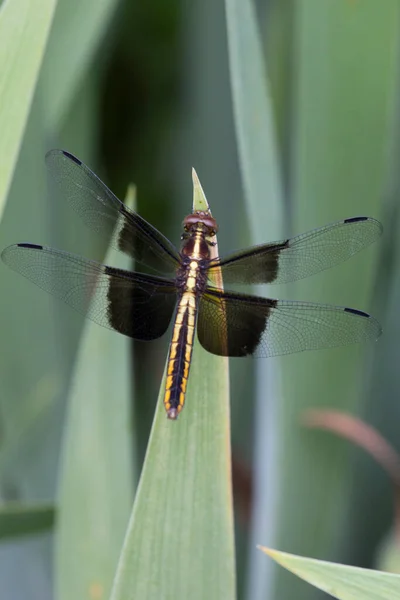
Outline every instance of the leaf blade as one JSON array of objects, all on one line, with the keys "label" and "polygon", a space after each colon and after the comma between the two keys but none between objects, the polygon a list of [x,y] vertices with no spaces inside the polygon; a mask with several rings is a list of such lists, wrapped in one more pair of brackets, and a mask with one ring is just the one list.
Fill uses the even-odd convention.
[{"label": "leaf blade", "polygon": [[[127,600],[136,598],[177,600],[189,598],[193,600],[235,598],[233,519],[231,487],[228,362],[224,358],[213,356],[204,351],[196,340],[189,379],[185,407],[177,421],[167,420],[163,403],[165,375],[161,384],[156,413],[134,506],[111,596],[112,600]],[[201,194],[202,190],[195,177],[195,194]]]},{"label": "leaf blade", "polygon": [[11,2],[4,2],[0,8],[0,96],[2,100],[0,108],[0,129],[2,133],[0,140],[0,218],[4,207],[5,201],[11,182],[23,137],[39,74],[56,4],[55,0],[15,0]]},{"label": "leaf blade", "polygon": [[260,547],[260,549],[271,557],[279,564],[299,577],[340,600],[392,600],[400,597],[400,576],[394,574],[323,561],[299,556],[266,548]]}]

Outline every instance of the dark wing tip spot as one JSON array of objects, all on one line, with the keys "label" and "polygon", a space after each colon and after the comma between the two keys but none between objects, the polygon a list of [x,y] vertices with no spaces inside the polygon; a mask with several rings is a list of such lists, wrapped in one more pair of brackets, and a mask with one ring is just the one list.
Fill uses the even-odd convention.
[{"label": "dark wing tip spot", "polygon": [[383,225],[377,220],[371,217],[359,216],[361,217],[354,217],[346,219],[342,223],[347,224],[362,222],[367,222],[369,228],[372,233],[372,229],[374,229],[373,237],[371,237],[369,241],[373,241],[374,238],[383,233]]},{"label": "dark wing tip spot", "polygon": [[41,245],[34,244],[30,243],[18,243],[17,246],[23,248],[28,248],[32,249],[43,250],[43,246]]},{"label": "dark wing tip spot", "polygon": [[370,316],[369,314],[359,310],[350,308],[344,308],[345,312],[348,312],[362,317],[369,318],[370,318]]},{"label": "dark wing tip spot", "polygon": [[83,164],[82,163],[79,159],[72,154],[67,151],[62,150],[62,154],[73,161],[74,162],[79,165]]},{"label": "dark wing tip spot", "polygon": [[365,216],[361,217],[357,217],[349,218],[344,220],[344,223],[350,223],[364,221],[369,220],[369,217],[364,217]]}]

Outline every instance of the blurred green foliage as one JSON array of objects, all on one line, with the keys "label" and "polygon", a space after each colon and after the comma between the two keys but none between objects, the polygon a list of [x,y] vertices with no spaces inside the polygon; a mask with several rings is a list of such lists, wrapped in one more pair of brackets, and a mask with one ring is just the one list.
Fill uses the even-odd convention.
[{"label": "blurred green foliage", "polygon": [[[0,191],[9,189],[0,232],[0,247],[22,240],[48,244],[96,259],[103,259],[107,241],[96,239],[56,197],[47,196],[43,156],[52,147],[62,147],[79,156],[123,199],[130,181],[138,185],[137,210],[178,245],[182,219],[191,209],[191,167],[195,166],[220,229],[218,240],[221,253],[251,243],[296,234],[342,218],[366,214],[384,221],[385,239],[345,265],[293,286],[266,292],[272,296],[342,304],[373,312],[383,325],[385,334],[375,347],[341,349],[287,357],[254,365],[232,360],[231,392],[238,596],[247,600],[327,597],[276,567],[253,551],[257,542],[295,553],[367,567],[375,566],[379,546],[394,523],[392,490],[386,475],[358,450],[333,435],[304,429],[299,422],[305,408],[332,407],[356,414],[374,426],[399,452],[399,262],[398,241],[400,184],[398,162],[400,147],[399,44],[400,6],[397,0],[339,0],[330,3],[317,0],[260,0],[254,3],[257,31],[239,18],[227,41],[227,9],[238,10],[235,1],[198,0],[190,3],[134,0],[72,1],[11,0],[0,4],[0,160]],[[100,482],[105,483],[94,448],[71,430],[70,385],[84,320],[0,264],[0,495],[5,511],[12,501],[28,506],[79,497],[74,467],[64,481],[66,453],[60,462],[61,441],[79,439],[80,451]],[[133,389],[130,422],[117,423],[104,448],[122,434],[132,453],[118,465],[118,457],[109,452],[111,468],[131,469],[116,474],[122,516],[110,545],[114,565],[135,480],[143,461],[166,357],[168,338],[149,344],[128,344],[131,381],[120,375],[109,395],[110,404],[117,412],[120,399]],[[0,550],[0,597],[9,600],[48,600],[55,597],[53,547],[59,543],[73,555],[73,533],[66,520],[61,538],[43,534],[1,543]],[[272,127],[264,147],[250,141],[248,151],[275,146],[276,164],[259,174],[261,182],[267,180],[269,193],[252,193],[254,160],[244,156],[240,111],[233,110],[233,101],[251,102],[256,65],[264,70],[264,88],[271,99]],[[87,353],[88,369],[80,369],[82,396],[90,395],[96,366]],[[105,354],[109,373],[121,373],[121,346]],[[104,598],[106,587],[88,584],[88,598]],[[258,32],[265,63],[257,63],[253,41]],[[79,524],[91,507],[79,498]],[[241,41],[241,54],[235,58],[231,49]],[[250,30],[251,44],[239,37]],[[89,549],[82,540],[81,555]]]}]

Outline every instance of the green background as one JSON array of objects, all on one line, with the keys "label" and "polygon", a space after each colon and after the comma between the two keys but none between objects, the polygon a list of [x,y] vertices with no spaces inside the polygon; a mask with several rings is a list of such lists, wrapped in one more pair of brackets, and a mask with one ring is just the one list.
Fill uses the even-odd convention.
[{"label": "green background", "polygon": [[[122,200],[131,181],[137,185],[136,210],[178,245],[182,218],[192,210],[191,168],[195,167],[220,230],[217,238],[221,254],[249,244],[289,237],[343,218],[366,214],[384,222],[384,238],[348,263],[295,284],[262,290],[263,295],[344,305],[372,312],[381,322],[385,333],[375,346],[342,348],[262,361],[231,361],[230,390],[236,568],[231,527],[229,424],[225,365],[217,363],[198,347],[188,405],[176,425],[155,419],[141,490],[133,516],[113,598],[183,598],[190,597],[235,598],[252,600],[313,599],[328,597],[276,566],[256,549],[257,544],[312,557],[366,567],[383,568],[383,545],[394,528],[394,493],[389,476],[365,452],[330,432],[306,429],[301,419],[309,408],[337,409],[365,420],[400,452],[399,368],[400,300],[399,253],[400,53],[398,0],[271,0],[181,1],[107,0],[9,0],[0,4],[0,247],[23,240],[47,244],[101,261],[107,244],[84,226],[70,209],[46,192],[45,151],[57,147],[71,151],[89,165]],[[149,345],[130,342],[83,324],[85,320],[0,264],[0,495],[4,534],[0,547],[0,597],[9,600],[108,599],[145,454],[168,349],[168,336]],[[140,539],[143,562],[128,558]],[[184,503],[178,512],[175,496],[162,503],[169,489]],[[121,256],[107,255],[107,260],[124,267]],[[198,411],[195,404],[204,401],[207,411]]]}]

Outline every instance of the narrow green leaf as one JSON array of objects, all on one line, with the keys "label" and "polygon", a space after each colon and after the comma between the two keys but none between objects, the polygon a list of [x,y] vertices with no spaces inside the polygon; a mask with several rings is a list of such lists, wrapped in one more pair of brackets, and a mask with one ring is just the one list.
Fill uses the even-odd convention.
[{"label": "narrow green leaf", "polygon": [[280,169],[277,155],[275,126],[265,66],[263,60],[262,47],[255,16],[252,0],[226,0],[229,58],[235,121],[241,172],[245,191],[245,200],[248,205],[248,213],[254,243],[260,243],[280,235],[283,227],[283,196]]},{"label": "narrow green leaf", "polygon": [[4,208],[4,203],[9,189],[20,148],[36,85],[48,36],[56,2],[55,0],[10,0],[0,5],[0,132],[0,218]]},{"label": "narrow green leaf", "polygon": [[54,526],[55,511],[54,506],[49,504],[36,504],[14,503],[8,503],[0,507],[0,539],[22,536],[39,533],[50,530]]},{"label": "narrow green leaf", "polygon": [[228,367],[226,359],[210,355],[196,341],[190,373],[185,407],[176,422],[167,420],[163,402],[165,376],[161,385],[157,409],[138,490],[113,589],[112,600],[132,600],[138,598],[172,600],[215,600],[235,598],[235,578],[230,454],[229,399]]},{"label": "narrow green leaf", "polygon": [[[293,233],[297,234],[342,218],[364,215],[380,218],[384,191],[389,130],[388,110],[393,100],[397,69],[397,50],[399,39],[399,3],[389,0],[384,7],[371,0],[363,2],[323,2],[307,0],[296,4],[293,58],[296,77],[293,102],[292,173],[291,185],[293,204]],[[345,515],[350,463],[346,458],[347,446],[300,429],[299,416],[305,409],[324,406],[353,411],[363,402],[369,385],[370,368],[365,361],[367,352],[371,357],[376,347],[362,345],[317,352],[308,352],[285,359],[292,370],[284,380],[285,416],[282,435],[282,452],[285,458],[282,472],[281,513],[275,545],[287,547],[299,554],[330,557],[336,553]],[[299,299],[347,306],[369,311],[374,278],[375,258],[381,243],[377,243],[342,265],[298,283],[289,290],[291,296]],[[302,582],[289,581],[286,573],[278,572],[276,592],[277,597],[306,598]]]},{"label": "narrow green leaf", "polygon": [[260,547],[260,549],[271,557],[279,564],[306,581],[340,600],[394,600],[400,597],[400,576],[383,572],[359,568],[312,559]]},{"label": "narrow green leaf", "polygon": [[[266,68],[263,59],[262,47],[252,0],[226,0],[229,58],[235,123],[241,174],[243,182],[252,242],[261,243],[283,238],[284,206],[280,166],[278,158],[275,126]],[[277,505],[277,434],[280,430],[278,408],[285,402],[281,392],[282,361],[278,358],[258,361],[255,367],[256,380],[255,397],[255,436],[254,477],[256,481],[251,536],[250,572],[248,578],[248,597],[265,597],[271,580],[254,547],[261,537],[272,543],[277,519],[275,512]]]},{"label": "narrow green leaf", "polygon": [[[131,370],[130,347],[129,339],[88,321],[81,343],[69,406],[63,456],[59,498],[58,534],[56,551],[57,563],[57,597],[61,599],[95,597],[108,598],[129,516],[132,499],[133,481],[130,408],[131,395],[129,383]],[[114,250],[110,250],[105,262],[129,268],[129,259],[122,260],[120,255]]]},{"label": "narrow green leaf", "polygon": [[107,28],[118,4],[118,0],[87,0],[83,3],[79,0],[62,0],[57,9],[49,42],[49,48],[43,70],[43,84],[44,96],[47,100],[47,116],[50,126],[57,128],[59,121],[63,118],[78,90],[88,69],[93,67],[93,58],[100,45]]}]

